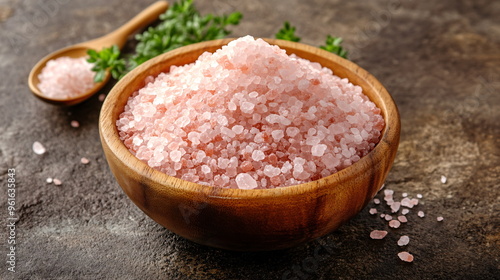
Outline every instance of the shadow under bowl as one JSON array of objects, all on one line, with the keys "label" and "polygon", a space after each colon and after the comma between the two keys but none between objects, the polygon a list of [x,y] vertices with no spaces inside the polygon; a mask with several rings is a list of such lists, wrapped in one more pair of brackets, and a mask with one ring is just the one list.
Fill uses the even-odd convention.
[{"label": "shadow under bowl", "polygon": [[357,214],[377,193],[384,181],[393,163],[399,143],[400,131],[400,120],[396,105],[387,90],[370,74],[355,64],[326,51],[304,44],[272,39],[266,41],[300,57],[318,63],[333,70],[334,74],[362,87],[364,92],[380,109],[385,122],[380,141],[371,152],[352,165],[336,173],[318,180],[298,185],[271,189],[257,189],[253,190],[227,189],[201,185],[169,176],[150,167],[130,153],[119,137],[115,124],[129,97],[136,91],[145,85],[144,81],[147,76],[156,76],[162,72],[168,72],[171,65],[178,66],[194,62],[204,51],[213,52],[235,39],[220,39],[191,45],[174,50],[147,61],[129,73],[115,85],[104,102],[99,119],[99,128],[102,145],[111,170],[122,189],[137,206],[155,221],[177,234],[198,243],[219,248],[241,251],[266,251],[288,248],[326,235]]}]

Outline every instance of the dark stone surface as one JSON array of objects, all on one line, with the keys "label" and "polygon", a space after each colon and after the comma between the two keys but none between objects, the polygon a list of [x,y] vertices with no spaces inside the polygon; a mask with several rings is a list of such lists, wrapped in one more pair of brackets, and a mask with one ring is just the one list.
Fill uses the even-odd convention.
[{"label": "dark stone surface", "polygon": [[[232,35],[272,36],[286,19],[293,22],[305,44],[320,45],[326,34],[342,36],[355,62],[376,76],[390,91],[399,107],[402,119],[402,131],[400,149],[386,185],[400,196],[402,192],[424,195],[417,209],[425,211],[426,218],[418,218],[415,211],[409,212],[409,223],[398,229],[389,229],[381,219],[368,214],[368,208],[338,230],[316,241],[283,251],[263,253],[235,253],[200,246],[180,238],[149,219],[124,195],[108,169],[99,141],[97,123],[101,103],[96,96],[82,104],[71,108],[59,108],[43,103],[32,96],[27,85],[27,77],[31,67],[44,55],[61,47],[103,35],[112,30],[137,13],[151,1],[82,1],[50,0],[44,1],[13,0],[0,2],[0,68],[2,80],[0,90],[0,217],[3,224],[7,223],[7,181],[9,168],[15,168],[17,181],[16,216],[20,218],[16,226],[16,273],[7,272],[7,226],[0,230],[1,256],[0,279],[368,279],[500,279],[500,16],[500,1],[441,1],[382,0],[372,1],[274,1],[196,1],[202,13],[240,10],[246,17]],[[398,260],[397,253],[403,250],[396,245],[398,237],[404,234],[410,236],[410,243],[405,249],[416,256],[412,265]],[[368,236],[372,229],[387,229],[390,234],[383,240],[373,241]],[[33,141],[41,141],[49,151],[40,157],[31,151]],[[64,183],[60,186],[45,183],[46,177],[57,177]],[[89,166],[78,163],[83,155],[91,160]],[[68,124],[77,119],[82,126],[75,129]],[[446,185],[440,182],[441,174],[449,177]],[[440,214],[446,219],[440,223],[435,220]],[[111,83],[101,93],[109,91]]]}]

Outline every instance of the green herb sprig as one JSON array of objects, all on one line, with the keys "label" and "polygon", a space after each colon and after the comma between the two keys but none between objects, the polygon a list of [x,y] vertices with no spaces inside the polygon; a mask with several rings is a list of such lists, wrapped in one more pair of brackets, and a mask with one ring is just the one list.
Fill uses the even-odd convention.
[{"label": "green herb sprig", "polygon": [[181,0],[173,4],[170,9],[160,16],[161,23],[154,27],[150,27],[141,34],[137,34],[135,38],[139,41],[135,49],[135,53],[129,57],[123,58],[118,47],[114,46],[97,51],[92,49],[88,51],[89,58],[88,61],[95,64],[92,70],[96,73],[94,81],[99,82],[103,80],[107,70],[112,74],[113,78],[118,79],[142,63],[156,56],[182,46],[209,40],[220,39],[230,34],[230,31],[226,28],[231,25],[238,25],[242,17],[241,13],[235,12],[228,15],[216,16],[210,14],[203,16],[197,11],[193,4],[193,0]]},{"label": "green herb sprig", "polygon": [[298,42],[302,39],[301,38],[295,35],[296,27],[292,26],[288,21],[285,21],[283,27],[275,34],[275,38],[289,41]]}]

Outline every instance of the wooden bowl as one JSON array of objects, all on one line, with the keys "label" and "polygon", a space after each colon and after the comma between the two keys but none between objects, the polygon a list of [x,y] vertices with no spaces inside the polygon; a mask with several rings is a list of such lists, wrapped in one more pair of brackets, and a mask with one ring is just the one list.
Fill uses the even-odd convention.
[{"label": "wooden bowl", "polygon": [[197,184],[169,176],[150,167],[132,155],[119,138],[118,132],[115,124],[129,97],[137,90],[144,86],[144,81],[147,76],[168,72],[171,65],[182,65],[193,62],[204,52],[214,52],[233,39],[222,39],[182,47],[149,60],[132,71],[117,83],[105,100],[100,115],[99,128],[102,145],[111,170],[123,190],[138,207],[154,220],[173,232],[197,243],[220,248],[242,251],[262,251],[288,248],[330,233],[363,209],[379,190],[392,166],[399,143],[400,123],[397,107],[386,89],[370,74],[355,64],[328,52],[308,45],[280,40],[266,39],[269,43],[277,45],[288,52],[330,68],[338,76],[348,78],[353,84],[361,86],[365,94],[381,109],[385,124],[380,141],[370,153],[349,167],[327,177],[311,182],[282,188],[246,190],[236,189],[225,189]]}]

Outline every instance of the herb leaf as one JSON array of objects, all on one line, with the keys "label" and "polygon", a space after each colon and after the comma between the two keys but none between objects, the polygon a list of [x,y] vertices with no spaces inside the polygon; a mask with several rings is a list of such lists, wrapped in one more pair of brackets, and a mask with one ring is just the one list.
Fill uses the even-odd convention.
[{"label": "herb leaf", "polygon": [[326,50],[346,59],[347,59],[348,52],[341,46],[343,39],[340,37],[333,37],[330,35],[328,35],[324,46],[320,46],[320,48]]},{"label": "herb leaf", "polygon": [[301,39],[301,38],[295,35],[295,33],[296,27],[292,26],[288,21],[285,21],[283,27],[275,34],[275,38],[278,39],[286,40],[295,42],[299,42]]},{"label": "herb leaf", "polygon": [[103,81],[106,75],[106,71],[110,71],[113,78],[118,79],[123,75],[125,68],[126,63],[124,59],[120,58],[120,51],[118,46],[114,45],[111,47],[102,49],[101,51],[90,50],[86,51],[89,56],[87,61],[94,64],[92,71],[96,72],[94,78],[94,82],[98,83]]}]

